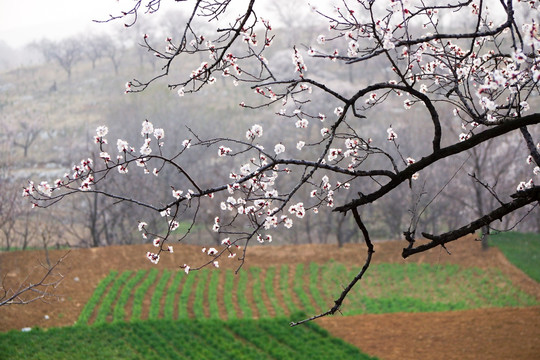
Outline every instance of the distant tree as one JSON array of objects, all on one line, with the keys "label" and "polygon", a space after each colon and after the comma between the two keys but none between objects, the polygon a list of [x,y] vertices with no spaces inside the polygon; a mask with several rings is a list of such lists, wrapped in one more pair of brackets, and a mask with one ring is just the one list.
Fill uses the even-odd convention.
[{"label": "distant tree", "polygon": [[[327,209],[352,218],[368,248],[365,263],[328,310],[305,321],[336,313],[350,290],[368,270],[374,251],[370,233],[371,224],[363,221],[373,204],[397,191],[419,194],[430,181],[430,172],[448,158],[460,156],[488,142],[501,140],[506,134],[519,132],[525,144],[513,161],[526,168],[525,158],[533,165],[526,169],[528,177],[514,179],[514,183],[497,196],[500,202],[442,234],[423,232],[421,217],[428,214],[438,193],[424,205],[410,207],[411,226],[404,228],[403,258],[447,244],[524,209],[538,214],[540,161],[539,124],[540,40],[536,15],[527,19],[517,15],[531,7],[538,16],[537,3],[508,0],[497,2],[471,1],[346,1],[335,7],[313,7],[310,26],[327,28],[310,45],[294,44],[287,55],[292,61],[289,72],[274,72],[270,56],[275,32],[269,19],[260,16],[253,0],[238,14],[238,8],[229,9],[230,1],[199,1],[194,4],[187,23],[182,24],[181,36],[160,39],[144,36],[144,46],[162,62],[161,71],[147,80],[130,80],[126,85],[126,93],[140,92],[171,74],[169,88],[184,96],[203,96],[211,106],[228,101],[228,95],[209,97],[205,90],[223,76],[236,84],[246,84],[254,93],[239,105],[254,112],[255,123],[241,135],[232,132],[227,118],[215,119],[223,135],[209,138],[191,131],[185,133],[185,140],[165,138],[165,131],[146,119],[142,123],[142,145],[136,149],[122,139],[107,145],[108,128],[98,127],[95,141],[101,158],[94,163],[85,160],[65,177],[53,183],[28,184],[24,192],[37,207],[45,207],[81,192],[91,192],[161,213],[164,225],[153,227],[140,219],[137,229],[156,246],[156,252],[147,252],[148,259],[156,264],[164,253],[172,251],[171,242],[189,235],[175,232],[181,222],[197,223],[199,212],[210,208],[215,215],[212,227],[222,240],[219,249],[206,250],[209,257],[205,264],[183,264],[186,273],[211,264],[218,265],[223,256],[237,257],[241,268],[252,242],[269,243],[277,233],[298,225],[308,212],[321,213]],[[344,79],[324,81],[312,74],[337,62],[352,67],[375,64],[381,71],[367,83],[349,81],[350,72],[338,72]],[[152,192],[124,192],[121,177],[138,170],[153,176],[170,171],[177,174]],[[268,136],[256,116],[268,109],[279,117],[282,137]],[[151,13],[159,8],[159,0],[141,1],[120,16],[133,23],[142,4]],[[183,78],[174,71],[176,64],[192,61],[192,56],[205,59]],[[219,23],[215,32],[199,32],[196,17]],[[210,170],[215,166],[229,168],[210,178],[195,175],[200,168]],[[96,183],[118,183],[114,191],[99,191]],[[441,121],[452,123],[459,129],[457,136],[443,127]],[[451,18],[465,19],[466,27],[455,30]],[[409,135],[412,121],[426,130]],[[186,154],[197,153],[197,164],[185,162]],[[474,196],[466,188],[459,197]],[[157,194],[170,194],[165,203]],[[316,141],[310,141],[309,133],[318,134]],[[325,222],[325,214],[319,214],[320,222]]]},{"label": "distant tree", "polygon": [[16,226],[22,211],[21,204],[18,200],[19,196],[19,191],[15,191],[13,184],[8,183],[6,177],[0,180],[0,239],[2,240],[0,244],[4,249],[9,251],[16,240]]},{"label": "distant tree", "polygon": [[114,68],[115,74],[118,74],[118,67],[119,69],[121,55],[123,51],[121,44],[120,44],[113,40],[113,38],[109,36],[103,37],[102,49],[104,57],[107,57],[111,62]]},{"label": "distant tree", "polygon": [[35,119],[31,119],[27,120],[21,120],[18,124],[19,127],[15,131],[13,138],[13,146],[19,147],[23,149],[23,155],[25,158],[28,156],[28,152],[30,148],[35,141],[42,130],[43,130],[38,121],[35,121]]},{"label": "distant tree", "polygon": [[82,59],[83,51],[83,46],[81,40],[75,37],[54,42],[49,40],[43,40],[37,44],[37,47],[44,56],[46,60],[58,63],[67,74],[69,79],[71,79],[72,70],[75,64]]},{"label": "distant tree", "polygon": [[92,69],[95,69],[96,66],[96,62],[104,56],[104,46],[106,46],[107,39],[101,35],[88,35],[84,41],[83,54],[90,60],[92,64]]}]

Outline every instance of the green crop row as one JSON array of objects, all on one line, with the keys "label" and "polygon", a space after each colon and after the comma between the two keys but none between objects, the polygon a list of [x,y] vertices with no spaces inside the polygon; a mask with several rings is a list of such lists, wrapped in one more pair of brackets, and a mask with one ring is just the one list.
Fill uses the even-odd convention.
[{"label": "green crop row", "polygon": [[266,307],[265,302],[264,304],[262,293],[263,293],[262,289],[261,280],[260,275],[261,277],[261,269],[256,267],[251,267],[250,271],[253,281],[252,290],[253,296],[253,300],[257,309],[258,314],[258,318],[269,317],[269,311]]},{"label": "green crop row", "polygon": [[132,321],[141,319],[142,310],[143,302],[145,296],[149,288],[154,282],[158,274],[159,273],[157,269],[153,269],[149,271],[148,275],[144,281],[135,289],[133,297],[133,301],[131,319]]},{"label": "green crop row", "polygon": [[139,270],[133,277],[128,280],[123,288],[119,296],[113,311],[113,321],[125,321],[125,307],[131,296],[131,294],[135,286],[143,279],[147,272],[144,270]]},{"label": "green crop row", "polygon": [[178,305],[178,319],[186,319],[189,317],[188,310],[188,303],[189,299],[192,289],[193,285],[197,279],[193,276],[187,276],[179,296]]},{"label": "green crop row", "polygon": [[276,316],[280,317],[285,315],[284,309],[278,300],[274,287],[274,281],[276,274],[276,267],[271,267],[267,269],[266,275],[264,281],[264,287],[276,315]]},{"label": "green crop row", "polygon": [[171,275],[171,271],[167,270],[164,270],[161,277],[156,286],[152,295],[150,307],[148,317],[150,319],[155,319],[159,318],[159,315],[161,307],[161,300],[167,284]]},{"label": "green crop row", "polygon": [[165,299],[164,312],[164,318],[169,319],[173,319],[174,317],[175,301],[178,290],[181,282],[184,277],[183,272],[179,271],[175,275],[170,286],[168,287]]},{"label": "green crop row", "polygon": [[234,275],[233,270],[226,270],[224,288],[224,292],[223,296],[224,300],[224,304],[226,309],[227,319],[233,319],[237,318],[235,309],[233,301]]},{"label": "green crop row", "polygon": [[[330,262],[323,265],[314,264],[283,265],[278,270],[272,267],[265,270],[255,267],[244,269],[236,275],[228,269],[222,277],[219,270],[205,269],[186,275],[182,272],[163,271],[160,276],[154,268],[146,277],[140,272],[131,277],[131,272],[112,273],[101,283],[80,316],[79,322],[88,323],[96,311],[95,323],[108,321],[114,304],[114,320],[126,319],[125,308],[128,298],[133,297],[132,313],[126,315],[133,320],[140,319],[143,313],[143,303],[149,304],[148,318],[183,319],[191,317],[199,318],[226,319],[280,316],[301,310],[311,314],[327,310],[350,280],[360,271],[360,267],[349,269],[340,263]],[[455,265],[405,264],[374,264],[348,296],[341,309],[344,315],[371,313],[444,311],[450,310],[510,306],[526,306],[538,304],[535,299],[513,285],[509,279],[497,269],[462,268]]]},{"label": "green crop row", "polygon": [[202,318],[206,317],[205,313],[204,298],[205,289],[207,285],[207,283],[209,272],[206,267],[195,274],[196,278],[195,296],[195,300],[193,304],[193,308],[194,314],[196,318]]},{"label": "green crop row", "polygon": [[314,314],[315,310],[311,303],[308,295],[304,289],[304,264],[301,263],[296,265],[296,269],[294,279],[293,291],[297,296],[300,301],[305,312],[312,314]]},{"label": "green crop row", "polygon": [[248,271],[240,271],[238,277],[239,275],[237,290],[237,299],[239,307],[243,314],[243,318],[252,318],[252,310],[250,305],[247,300],[247,296]]},{"label": "green crop row", "polygon": [[117,271],[111,271],[98,285],[94,291],[91,297],[85,305],[78,319],[77,324],[87,324],[89,321],[95,308],[100,301],[107,288],[111,282],[115,279],[118,273]]},{"label": "green crop row", "polygon": [[124,271],[120,276],[116,278],[111,287],[107,293],[104,297],[100,306],[97,313],[96,318],[94,323],[98,324],[106,322],[109,320],[109,315],[111,314],[113,307],[112,307],[117,297],[118,293],[121,288],[126,282],[128,278],[132,275],[132,271]]}]

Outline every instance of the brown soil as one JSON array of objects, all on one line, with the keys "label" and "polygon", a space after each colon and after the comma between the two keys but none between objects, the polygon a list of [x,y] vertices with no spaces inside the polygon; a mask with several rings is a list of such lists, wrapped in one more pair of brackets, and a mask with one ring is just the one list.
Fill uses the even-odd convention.
[{"label": "brown soil", "polygon": [[[274,271],[273,286],[274,291],[277,301],[283,312],[285,315],[289,315],[289,313],[284,301],[283,295],[281,291],[279,282],[280,280],[280,271],[279,267],[276,266]],[[279,311],[278,309],[275,310]]]},{"label": "brown soil", "polygon": [[219,279],[217,290],[217,303],[220,315],[221,314],[223,314],[224,318],[226,318],[227,311],[224,300],[225,291],[224,287],[225,281],[225,272],[221,270],[220,274]]},{"label": "brown soil", "polygon": [[[253,318],[259,318],[259,312],[257,307],[255,304],[253,291],[254,287],[253,286],[253,282],[256,281],[253,276],[253,274],[248,270],[250,269],[246,269],[248,281],[247,279],[246,293],[244,295],[246,299],[247,302],[250,306],[251,313]],[[245,315],[242,316],[245,317]]]},{"label": "brown soil", "polygon": [[[366,315],[350,317],[335,317],[320,319],[319,323],[333,333],[358,346],[365,351],[382,359],[507,359],[540,359],[540,307],[521,308],[487,309],[443,313]],[[142,245],[72,250],[58,268],[64,279],[54,291],[58,298],[50,298],[47,302],[39,301],[26,305],[0,306],[0,331],[38,326],[44,327],[73,325],[99,281],[113,269],[120,271],[156,268],[145,257],[146,251],[152,251],[152,246]],[[471,237],[447,245],[451,255],[439,249],[417,255],[405,260],[400,257],[403,242],[376,242],[373,262],[453,263],[468,267],[498,268],[511,279],[514,284],[540,300],[540,285],[509,263],[497,249],[481,250],[480,244]],[[266,268],[274,265],[279,275],[280,265],[315,262],[321,264],[333,259],[348,265],[362,265],[366,255],[364,244],[351,244],[339,249],[336,245],[259,246],[248,248],[246,266],[254,265]],[[46,260],[46,254],[42,251],[0,253],[0,275],[7,287],[15,288],[28,274],[33,281],[43,270],[38,265]],[[208,259],[200,250],[199,246],[176,246],[174,254],[164,254],[157,267],[161,269],[177,269],[185,263],[195,266],[205,263]],[[236,259],[220,261],[220,269],[236,269],[240,263]],[[53,262],[67,252],[60,250],[49,251],[49,258]],[[280,290],[276,289],[279,298]]]},{"label": "brown soil", "polygon": [[492,360],[500,359],[527,360],[540,359],[540,307],[530,307],[526,308],[500,308],[434,313],[406,313],[324,318],[318,322],[333,334],[357,346],[367,353],[385,360],[413,360],[428,359],[432,360],[465,359],[477,360],[475,359]]}]

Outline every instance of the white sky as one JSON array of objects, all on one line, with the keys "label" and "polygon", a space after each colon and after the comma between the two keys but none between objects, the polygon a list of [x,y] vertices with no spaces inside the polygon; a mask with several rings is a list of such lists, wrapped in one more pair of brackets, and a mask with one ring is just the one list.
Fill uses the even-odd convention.
[{"label": "white sky", "polygon": [[[93,22],[93,20],[105,20],[109,18],[109,14],[118,16],[122,10],[127,11],[131,9],[136,2],[133,0],[0,0],[0,41],[6,42],[10,46],[14,48],[20,48],[35,40],[46,38],[54,40],[81,34],[111,32],[122,31],[124,22],[133,18],[120,19],[103,24]],[[191,9],[193,1],[178,3],[172,0],[161,0],[160,11],[151,15],[144,14],[144,5],[149,0],[143,0],[143,4],[139,10],[139,14],[144,18],[150,17],[154,19],[168,10],[180,10],[187,7]],[[307,10],[306,0],[294,0],[300,4],[299,8]],[[232,5],[241,7],[246,0],[235,0]],[[328,0],[310,0],[315,4],[324,4]]]},{"label": "white sky", "polygon": [[[9,45],[14,48],[23,46],[32,41],[47,38],[54,40],[88,32],[95,33],[111,31],[123,28],[123,20],[118,20],[105,24],[95,23],[91,20],[108,20],[109,14],[118,15],[121,10],[129,10],[134,3],[132,0],[124,0],[120,1],[114,0],[0,0],[0,41],[4,41]],[[163,6],[167,3],[173,1],[163,1]]]}]

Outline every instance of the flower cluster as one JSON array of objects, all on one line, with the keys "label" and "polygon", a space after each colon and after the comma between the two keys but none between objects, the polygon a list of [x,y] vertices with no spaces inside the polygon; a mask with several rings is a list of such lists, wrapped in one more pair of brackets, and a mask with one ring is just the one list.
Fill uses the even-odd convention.
[{"label": "flower cluster", "polygon": [[292,57],[292,61],[295,66],[295,72],[299,72],[300,77],[304,77],[304,72],[308,70],[305,64],[302,56],[294,46],[294,51]]}]

